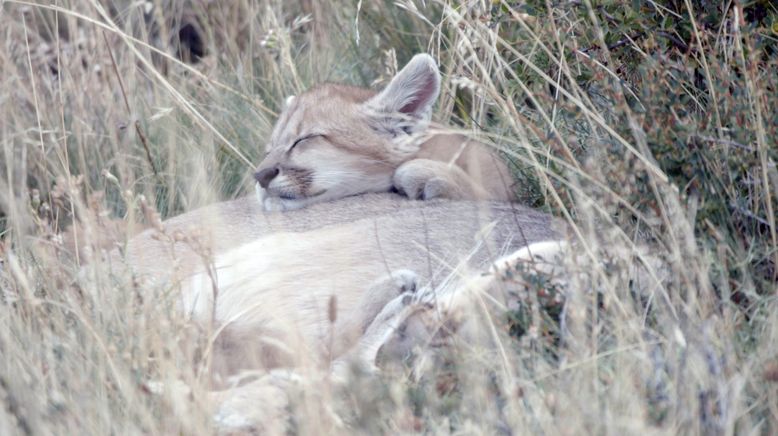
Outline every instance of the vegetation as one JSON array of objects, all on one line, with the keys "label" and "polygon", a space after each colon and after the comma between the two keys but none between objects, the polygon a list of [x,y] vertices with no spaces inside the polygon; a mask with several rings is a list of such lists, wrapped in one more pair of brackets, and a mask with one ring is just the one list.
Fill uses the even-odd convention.
[{"label": "vegetation", "polygon": [[[322,80],[379,87],[416,52],[426,51],[438,58],[445,79],[436,119],[458,126],[495,146],[513,163],[523,201],[570,221],[581,254],[569,263],[576,274],[564,311],[545,280],[531,281],[538,299],[494,322],[501,334],[514,336],[501,351],[456,344],[434,367],[402,366],[377,378],[357,378],[336,401],[342,421],[310,405],[316,393],[302,389],[287,413],[290,432],[616,433],[771,434],[778,432],[778,240],[778,9],[772,1],[467,1],[184,1],[63,0],[37,3],[1,1],[0,118],[0,434],[211,433],[213,405],[204,400],[208,384],[183,363],[189,358],[177,345],[188,331],[167,309],[139,296],[136,284],[111,281],[93,252],[106,243],[132,237],[152,208],[165,217],[246,193],[251,187],[251,166],[261,158],[264,144],[284,98]],[[149,392],[147,380],[188,380],[193,393],[185,398]],[[74,250],[78,238],[89,241],[94,250]],[[79,270],[86,258],[96,259],[87,270]],[[665,265],[654,269],[649,256]],[[638,274],[633,264],[648,263]]]}]

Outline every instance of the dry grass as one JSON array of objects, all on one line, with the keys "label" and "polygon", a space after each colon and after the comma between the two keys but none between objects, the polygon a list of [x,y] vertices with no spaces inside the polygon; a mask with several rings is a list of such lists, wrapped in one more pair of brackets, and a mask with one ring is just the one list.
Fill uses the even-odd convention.
[{"label": "dry grass", "polygon": [[[711,6],[711,2],[651,2],[641,6],[583,2],[528,2],[364,1],[180,1],[60,0],[55,5],[0,1],[0,260],[0,434],[212,433],[212,405],[206,401],[206,386],[182,340],[193,333],[173,313],[131,282],[116,281],[98,261],[80,268],[92,252],[71,247],[125,241],[147,220],[140,202],[144,197],[165,217],[245,193],[250,186],[250,163],[258,161],[282,99],[319,81],[379,86],[416,51],[428,51],[438,57],[445,78],[437,118],[480,133],[513,160],[525,200],[573,222],[582,256],[574,267],[588,272],[573,288],[590,291],[571,295],[563,329],[553,315],[540,324],[537,310],[493,319],[503,348],[461,343],[436,360],[446,364],[388,371],[380,378],[356,378],[335,401],[340,420],[318,406],[318,388],[301,389],[287,412],[290,432],[402,432],[560,434],[775,434],[778,430],[778,241],[776,235],[778,135],[778,10],[768,2]],[[180,61],[168,40],[182,18],[201,26],[207,52],[195,65]],[[661,284],[650,278],[639,284],[631,272],[638,243],[666,263]],[[153,395],[146,386],[148,380],[184,380],[194,387],[191,396]],[[157,5],[144,15],[145,4]]]}]

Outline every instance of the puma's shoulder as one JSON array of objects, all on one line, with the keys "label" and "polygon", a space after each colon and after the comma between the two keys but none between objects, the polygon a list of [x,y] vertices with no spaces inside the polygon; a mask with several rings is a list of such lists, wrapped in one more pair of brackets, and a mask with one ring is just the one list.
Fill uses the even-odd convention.
[{"label": "puma's shoulder", "polygon": [[[432,177],[438,181],[432,182],[433,186],[422,188],[427,191],[420,197],[427,198],[442,197],[446,198],[511,201],[515,201],[516,197],[513,187],[513,176],[504,161],[497,155],[492,147],[461,134],[443,133],[431,137],[422,144],[414,159],[402,165],[395,173],[395,185],[408,194],[407,183],[409,177],[422,178],[425,185]],[[441,189],[435,187],[434,183],[445,183],[444,192],[435,193]],[[421,173],[429,174],[423,177]]]}]

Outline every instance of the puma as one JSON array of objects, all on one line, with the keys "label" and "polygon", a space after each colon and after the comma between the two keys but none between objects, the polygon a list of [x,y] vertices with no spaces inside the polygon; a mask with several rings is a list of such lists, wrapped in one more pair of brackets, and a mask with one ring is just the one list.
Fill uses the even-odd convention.
[{"label": "puma", "polygon": [[[309,392],[329,391],[334,386],[339,389],[353,382],[353,368],[360,368],[368,374],[378,370],[378,366],[409,365],[417,372],[434,360],[438,365],[447,351],[456,350],[457,344],[465,344],[466,348],[480,347],[478,353],[483,353],[483,349],[497,348],[499,342],[507,338],[494,331],[494,321],[504,308],[521,306],[519,289],[535,289],[540,280],[559,289],[566,289],[565,257],[570,251],[569,245],[562,241],[544,241],[534,243],[501,258],[479,273],[453,279],[435,288],[417,291],[412,299],[396,298],[385,305],[353,349],[333,363],[332,368],[324,368],[317,371],[306,371],[304,377],[295,369],[278,369],[267,372],[237,387],[225,391],[212,393],[213,401],[219,405],[213,421],[222,432],[240,431],[261,433],[277,433],[285,428],[294,393],[304,389]],[[330,398],[325,406],[332,407],[337,403]]]},{"label": "puma", "polygon": [[430,125],[432,109],[440,91],[440,75],[435,61],[428,54],[419,54],[412,58],[381,92],[350,86],[327,84],[318,86],[298,96],[289,97],[266,146],[266,155],[255,173],[257,196],[265,211],[279,211],[297,209],[313,204],[368,192],[385,192],[395,190],[413,199],[428,199],[435,198],[508,201],[515,200],[511,174],[506,165],[486,145],[457,134],[445,133],[445,129]]},{"label": "puma", "polygon": [[535,242],[559,238],[559,225],[551,216],[514,204],[494,202],[443,201],[412,201],[395,194],[385,193],[351,197],[284,213],[265,213],[252,197],[220,203],[176,217],[130,240],[125,255],[137,279],[148,279],[164,290],[178,284],[177,306],[197,324],[218,328],[213,351],[214,375],[222,379],[247,369],[299,366],[302,362],[321,364],[345,354],[357,344],[386,304],[424,285],[434,287],[455,276],[482,269],[497,257]]},{"label": "puma", "polygon": [[[429,127],[431,108],[439,92],[439,75],[433,59],[426,55],[416,55],[381,93],[339,85],[323,85],[289,100],[274,129],[265,158],[255,174],[257,196],[217,204],[173,218],[131,239],[124,254],[136,280],[147,280],[165,295],[172,295],[179,312],[208,332],[211,376],[216,386],[232,386],[226,391],[212,393],[220,408],[215,418],[220,428],[241,428],[248,424],[245,413],[257,394],[283,382],[278,368],[310,368],[332,372],[340,381],[353,360],[372,368],[380,350],[401,349],[406,345],[391,342],[396,327],[407,319],[418,319],[418,303],[442,286],[486,268],[494,259],[537,242],[560,239],[564,229],[553,217],[513,203],[509,169],[483,144],[469,141],[463,136],[437,132]],[[232,383],[243,374],[255,370],[265,371],[261,381],[241,388]]]}]

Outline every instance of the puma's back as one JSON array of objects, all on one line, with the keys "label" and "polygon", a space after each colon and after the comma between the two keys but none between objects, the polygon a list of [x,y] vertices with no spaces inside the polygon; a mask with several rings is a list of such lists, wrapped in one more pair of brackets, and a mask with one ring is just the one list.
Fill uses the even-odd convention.
[{"label": "puma's back", "polygon": [[440,77],[434,61],[427,55],[418,55],[380,92],[350,86],[327,84],[317,86],[302,94],[288,99],[266,146],[266,154],[255,175],[259,200],[265,210],[288,210],[368,192],[388,192],[394,188],[412,198],[428,199],[433,197],[509,201],[514,199],[511,174],[501,159],[484,144],[469,140],[463,135],[444,133],[445,129],[429,126],[432,108],[440,90]]},{"label": "puma's back", "polygon": [[[132,239],[125,255],[136,277],[151,279],[152,287],[167,295],[169,289],[180,289],[179,307],[206,326],[213,321],[219,327],[219,373],[229,374],[240,368],[274,366],[308,355],[306,351],[329,342],[325,338],[333,319],[338,331],[338,352],[347,349],[364,327],[358,320],[369,314],[376,280],[399,271],[412,271],[419,285],[436,287],[451,277],[482,269],[491,260],[534,242],[559,238],[558,225],[552,217],[517,205],[495,202],[411,201],[394,193],[361,195],[283,213],[264,213],[252,198],[244,198],[203,208],[166,221],[162,229],[151,229]],[[286,351],[285,343],[303,344]]]},{"label": "puma's back", "polygon": [[[323,260],[328,269],[358,267],[359,257],[351,258],[350,253],[363,251],[364,246],[374,251],[374,256],[397,261],[393,268],[424,265],[426,269],[451,265],[475,253],[474,262],[479,263],[533,242],[555,238],[558,234],[558,225],[552,217],[519,205],[499,202],[438,201],[412,201],[395,194],[386,193],[356,196],[283,213],[266,213],[252,196],[211,205],[163,222],[164,231],[150,229],[132,239],[128,245],[126,255],[131,264],[140,273],[169,279],[176,267],[180,278],[202,267],[206,261],[248,243],[273,235],[295,235],[311,250],[310,257]],[[270,245],[263,250],[281,256],[281,248]],[[337,259],[328,259],[325,253],[331,250],[341,253]],[[323,241],[336,235],[337,244],[325,246]],[[345,258],[354,265],[336,262]]]}]

